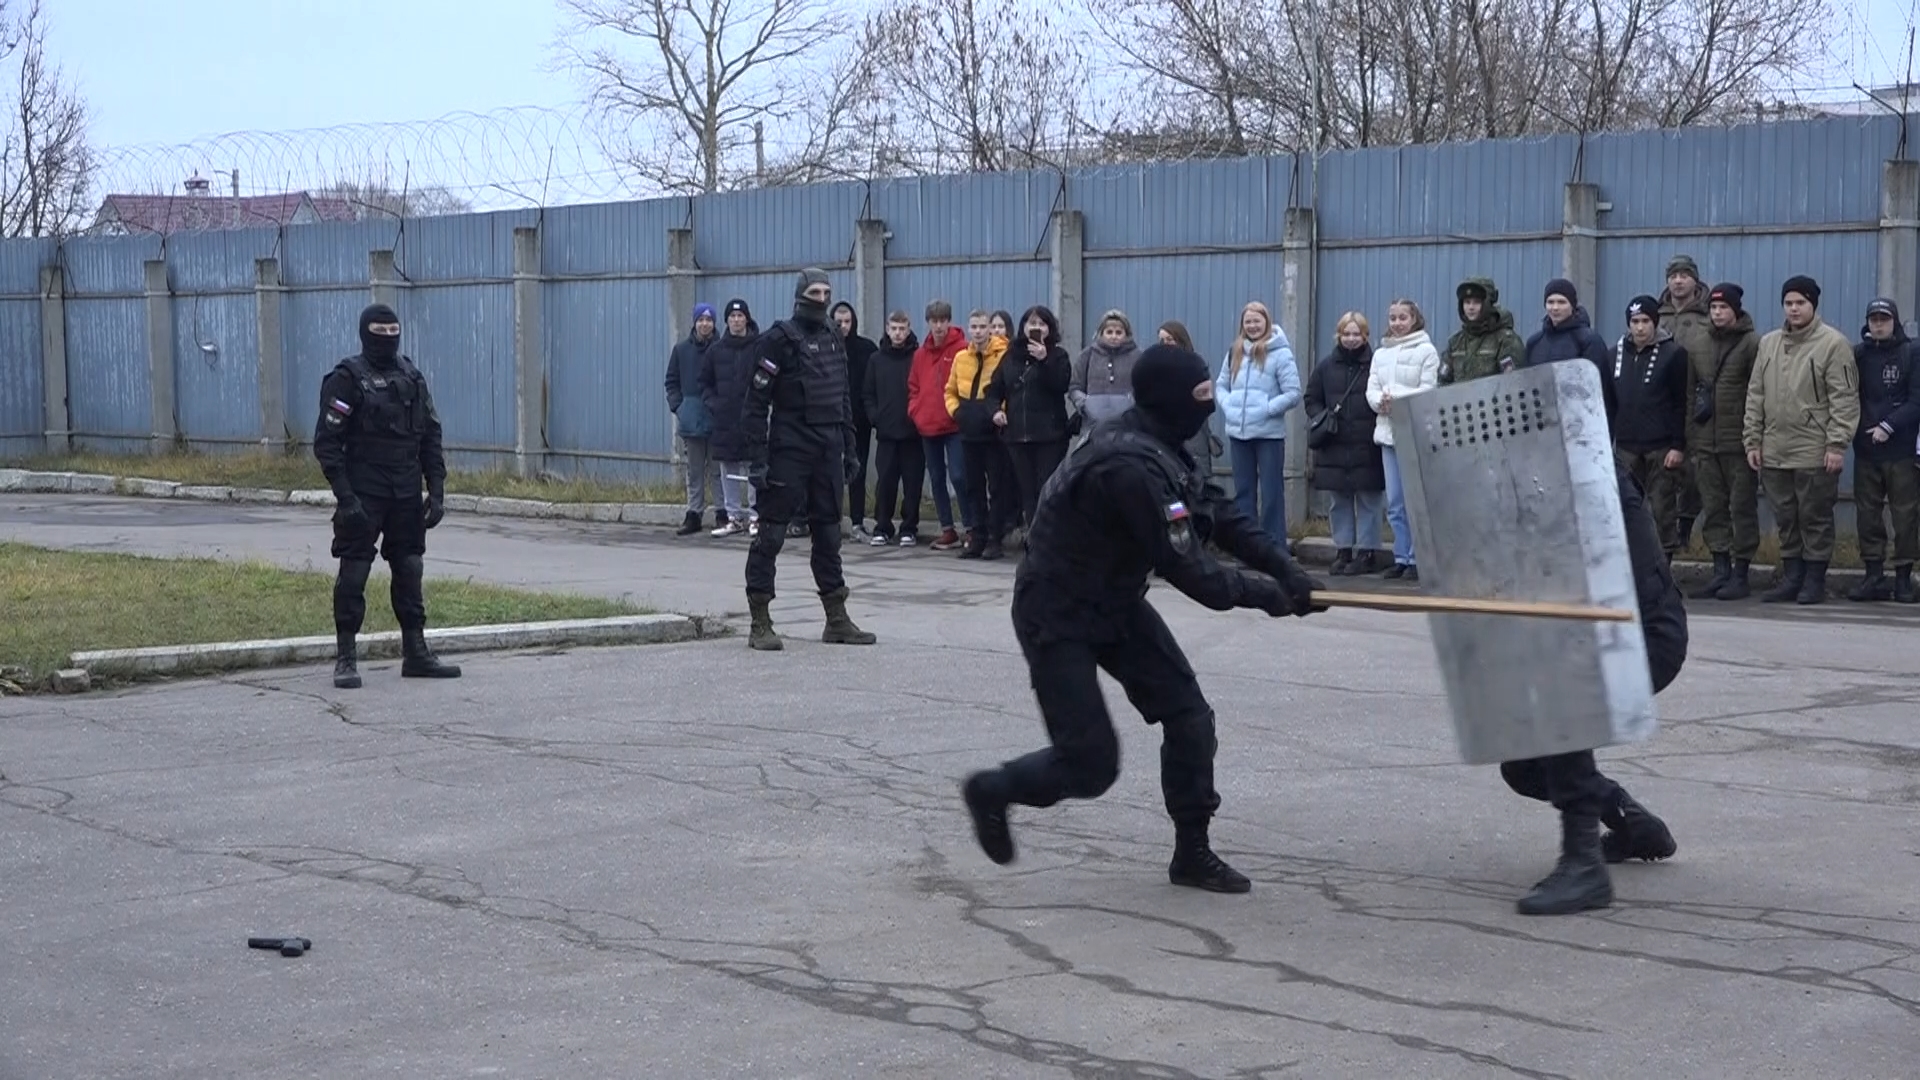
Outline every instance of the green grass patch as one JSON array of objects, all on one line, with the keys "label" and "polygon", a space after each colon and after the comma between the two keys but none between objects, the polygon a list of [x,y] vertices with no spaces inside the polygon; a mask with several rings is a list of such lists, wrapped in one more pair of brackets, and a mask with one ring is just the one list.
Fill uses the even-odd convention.
[{"label": "green grass patch", "polygon": [[[179,451],[155,455],[119,455],[91,452],[35,457],[6,463],[10,467],[42,471],[92,473],[170,481],[185,484],[280,490],[317,490],[329,487],[311,453],[287,454],[254,450],[225,454]],[[448,493],[568,502],[684,503],[684,491],[676,485],[643,485],[580,479],[526,479],[500,469],[478,472],[450,472],[447,483]]]},{"label": "green grass patch", "polygon": [[[289,571],[261,563],[59,551],[0,541],[0,668],[13,669],[8,681],[32,688],[65,663],[73,651],[175,645],[333,634],[331,573]],[[429,578],[424,586],[430,626],[444,627],[642,614],[646,611],[623,601],[522,591],[489,585]],[[388,597],[388,577],[382,570],[368,583],[366,633],[397,629]]]}]

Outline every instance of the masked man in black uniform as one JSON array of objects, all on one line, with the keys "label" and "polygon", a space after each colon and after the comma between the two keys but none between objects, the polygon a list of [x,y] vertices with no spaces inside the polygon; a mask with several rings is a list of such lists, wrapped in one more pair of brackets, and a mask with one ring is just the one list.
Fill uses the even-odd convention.
[{"label": "masked man in black uniform", "polygon": [[757,365],[749,384],[742,423],[749,457],[748,475],[756,491],[760,528],[750,547],[746,565],[746,589],[752,619],[748,645],[755,650],[781,650],[784,644],[773,629],[769,606],[775,595],[776,562],[795,514],[803,513],[810,530],[812,573],[827,616],[822,641],[838,644],[874,644],[876,636],[859,628],[846,613],[848,590],[842,572],[840,525],[843,495],[858,466],[845,341],[827,315],[832,289],[824,271],[810,267],[800,272],[792,318],[776,323],[756,341]]},{"label": "masked man in black uniform", "polygon": [[[1314,612],[1311,591],[1321,586],[1288,555],[1282,538],[1269,537],[1210,481],[1201,477],[1185,447],[1215,410],[1207,362],[1178,346],[1156,345],[1143,354],[1133,370],[1133,407],[1102,426],[1044,484],[1015,583],[1012,618],[1051,743],[1044,749],[971,776],[962,787],[978,840],[991,860],[1006,865],[1016,856],[1006,815],[1009,804],[1047,808],[1064,798],[1092,799],[1107,791],[1119,773],[1119,744],[1096,677],[1102,669],[1120,682],[1133,706],[1162,729],[1161,776],[1166,808],[1176,827],[1176,848],[1168,871],[1172,883],[1220,892],[1247,892],[1252,884],[1211,851],[1207,829],[1220,801],[1212,781],[1216,742],[1214,714],[1170,630],[1145,598],[1150,573],[1211,609],[1255,608],[1274,616]],[[1253,569],[1225,568],[1207,552],[1210,541]]]},{"label": "masked man in black uniform", "polygon": [[[1636,859],[1654,861],[1671,857],[1678,847],[1666,824],[1598,769],[1594,753],[1589,750],[1503,763],[1500,770],[1509,787],[1523,796],[1551,803],[1562,816],[1562,851],[1554,870],[1515,905],[1519,913],[1530,915],[1569,914],[1612,905],[1613,891],[1606,864]],[[1672,576],[1645,492],[1625,466],[1616,461],[1616,476],[1653,688],[1657,694],[1676,679],[1686,659],[1689,636],[1684,600]]]},{"label": "masked man in black uniform", "polygon": [[425,531],[439,524],[444,514],[445,465],[441,426],[424,377],[408,358],[399,353],[399,316],[385,304],[372,304],[359,317],[360,353],[341,361],[323,380],[313,451],[336,497],[331,554],[341,561],[333,595],[337,640],[334,686],[360,688],[355,641],[365,616],[365,588],[377,550],[392,572],[391,601],[403,635],[403,677],[454,678],[461,668],[443,663],[429,650],[425,638],[426,614],[422,588]]}]

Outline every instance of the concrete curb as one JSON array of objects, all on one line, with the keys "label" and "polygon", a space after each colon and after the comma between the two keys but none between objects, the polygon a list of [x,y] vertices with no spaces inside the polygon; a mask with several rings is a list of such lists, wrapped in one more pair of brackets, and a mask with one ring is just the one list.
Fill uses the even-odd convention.
[{"label": "concrete curb", "polygon": [[[214,502],[331,507],[336,503],[332,492],[326,489],[285,491],[182,484],[156,479],[67,472],[48,472],[0,468],[0,493],[53,493],[108,494]],[[574,503],[456,494],[448,494],[445,505],[449,512],[477,515],[664,526],[678,525],[687,513],[682,505],[631,503]]]},{"label": "concrete curb", "polygon": [[[623,645],[683,642],[727,634],[724,624],[686,615],[658,614],[497,625],[428,629],[426,638],[438,653],[455,653],[569,645]],[[267,667],[320,662],[333,659],[337,645],[332,635],[295,638],[76,652],[69,657],[69,667],[98,675],[144,675]],[[400,635],[396,630],[362,635],[358,640],[361,659],[390,659],[400,655]]]}]

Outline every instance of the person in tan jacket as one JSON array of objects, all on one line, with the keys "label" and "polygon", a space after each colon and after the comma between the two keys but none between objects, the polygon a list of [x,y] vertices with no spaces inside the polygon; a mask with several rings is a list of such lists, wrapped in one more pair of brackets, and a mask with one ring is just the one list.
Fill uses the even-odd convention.
[{"label": "person in tan jacket", "polygon": [[1834,546],[1838,483],[1860,414],[1858,375],[1849,338],[1818,319],[1820,288],[1812,278],[1798,274],[1784,282],[1782,296],[1785,326],[1762,336],[1747,393],[1742,437],[1749,465],[1757,472],[1776,520],[1782,562],[1780,582],[1761,598],[1766,602],[1822,603],[1825,598],[1825,579]]}]

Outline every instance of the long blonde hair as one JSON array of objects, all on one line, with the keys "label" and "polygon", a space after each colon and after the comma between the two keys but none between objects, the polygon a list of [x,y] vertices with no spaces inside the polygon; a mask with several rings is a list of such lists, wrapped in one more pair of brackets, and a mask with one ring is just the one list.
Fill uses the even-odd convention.
[{"label": "long blonde hair", "polygon": [[[1251,301],[1241,311],[1240,326],[1237,330],[1234,344],[1229,361],[1229,381],[1237,377],[1242,361],[1250,359],[1255,366],[1263,369],[1274,324],[1267,307],[1259,301]],[[1267,328],[1258,342],[1249,342],[1244,331],[1245,314],[1257,311]]]}]

